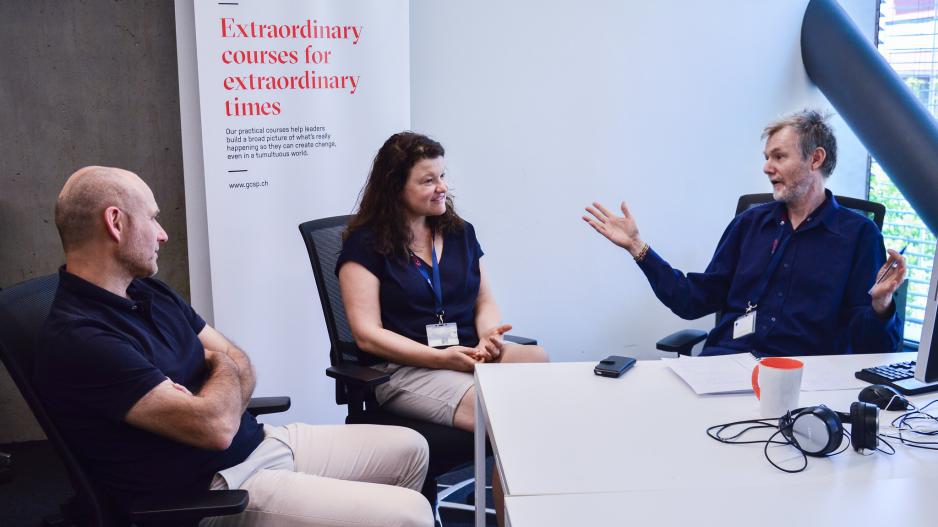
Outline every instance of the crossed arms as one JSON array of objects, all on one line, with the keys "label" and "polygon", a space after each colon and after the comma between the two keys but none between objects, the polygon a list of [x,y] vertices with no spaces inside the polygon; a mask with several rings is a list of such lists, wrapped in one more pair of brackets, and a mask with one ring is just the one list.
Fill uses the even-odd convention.
[{"label": "crossed arms", "polygon": [[199,393],[193,394],[183,386],[175,383],[168,378],[148,392],[133,405],[125,416],[126,423],[177,441],[204,449],[221,450],[227,449],[239,429],[241,417],[247,406],[256,383],[254,370],[246,354],[211,326],[206,325],[197,336],[205,349],[205,361],[208,372],[206,379]]}]

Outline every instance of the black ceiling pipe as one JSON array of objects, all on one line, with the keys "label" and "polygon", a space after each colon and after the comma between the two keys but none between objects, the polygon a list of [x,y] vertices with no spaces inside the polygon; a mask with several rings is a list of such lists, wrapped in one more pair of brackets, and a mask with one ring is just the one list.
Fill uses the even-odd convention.
[{"label": "black ceiling pipe", "polygon": [[858,28],[835,0],[811,0],[805,12],[801,33],[801,46],[803,63],[809,77],[814,82],[892,180],[931,231],[938,234],[938,127],[935,120]]}]

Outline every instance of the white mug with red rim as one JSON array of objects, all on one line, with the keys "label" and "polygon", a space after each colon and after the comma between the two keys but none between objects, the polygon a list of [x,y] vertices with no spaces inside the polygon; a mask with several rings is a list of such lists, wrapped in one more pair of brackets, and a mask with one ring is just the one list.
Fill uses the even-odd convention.
[{"label": "white mug with red rim", "polygon": [[803,363],[795,359],[776,357],[762,358],[752,371],[752,386],[756,396],[760,402],[760,413],[763,418],[775,418],[780,417],[790,410],[798,408],[800,390],[803,371]]}]

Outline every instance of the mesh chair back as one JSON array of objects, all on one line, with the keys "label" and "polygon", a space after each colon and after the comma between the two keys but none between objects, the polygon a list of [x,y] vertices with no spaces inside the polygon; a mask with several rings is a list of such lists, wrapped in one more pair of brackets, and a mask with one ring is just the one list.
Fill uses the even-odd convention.
[{"label": "mesh chair back", "polygon": [[[875,202],[844,196],[835,196],[835,198],[840,205],[866,217],[872,220],[881,231],[883,225],[886,209],[884,205]],[[740,196],[737,206],[736,215],[755,206],[774,201],[774,196],[770,193],[759,193]]]},{"label": "mesh chair back", "polygon": [[346,215],[313,220],[299,225],[299,229],[306,245],[322,306],[331,345],[330,358],[332,366],[350,362],[356,364],[369,365],[379,362],[376,358],[366,353],[361,352],[355,343],[347,318],[339,287],[338,278],[335,273],[335,267],[342,245],[341,233],[345,228],[350,217]]},{"label": "mesh chair back", "polygon": [[105,525],[107,521],[101,499],[46,411],[32,386],[33,356],[38,337],[52,305],[58,285],[58,274],[53,274],[29,280],[0,291],[0,357],[37,420],[66,467],[77,496],[76,505],[80,509],[72,513],[80,514],[89,525]]}]

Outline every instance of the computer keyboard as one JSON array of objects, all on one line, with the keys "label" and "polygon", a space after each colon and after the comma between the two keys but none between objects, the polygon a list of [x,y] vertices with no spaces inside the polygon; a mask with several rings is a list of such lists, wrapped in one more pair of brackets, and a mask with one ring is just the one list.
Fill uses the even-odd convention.
[{"label": "computer keyboard", "polygon": [[921,382],[915,378],[916,361],[909,361],[871,367],[855,372],[855,378],[874,384],[884,384],[893,388],[903,395],[915,395],[938,391],[938,382]]},{"label": "computer keyboard", "polygon": [[902,362],[866,368],[855,373],[855,377],[866,382],[873,384],[885,384],[890,385],[896,382],[914,377],[916,361],[912,361]]}]

